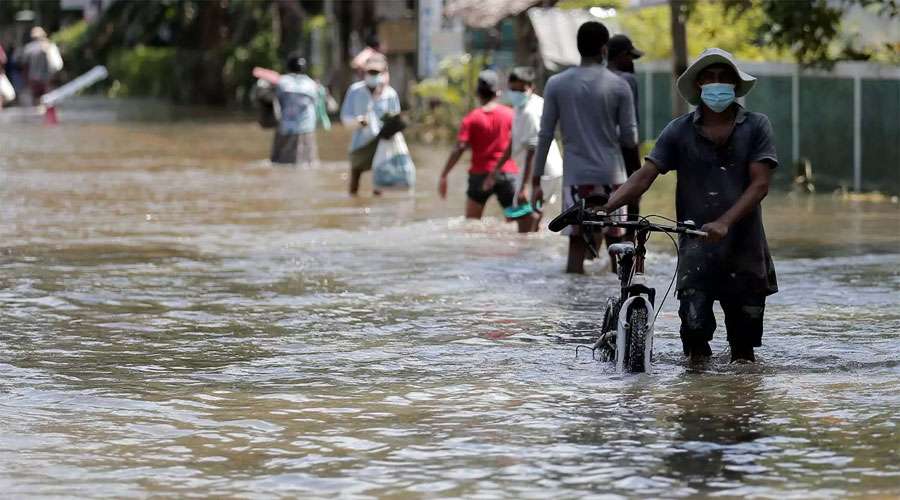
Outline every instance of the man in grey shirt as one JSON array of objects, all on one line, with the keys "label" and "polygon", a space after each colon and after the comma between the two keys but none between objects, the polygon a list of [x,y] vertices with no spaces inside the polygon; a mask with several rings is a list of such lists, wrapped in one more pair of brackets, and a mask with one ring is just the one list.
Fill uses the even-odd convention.
[{"label": "man in grey shirt", "polygon": [[[637,128],[632,95],[627,83],[602,65],[610,32],[600,22],[587,22],[580,27],[577,34],[577,46],[582,59],[580,64],[550,78],[545,88],[544,105],[532,179],[541,179],[549,150],[558,123],[561,129],[563,144],[563,210],[593,195],[608,195],[627,179],[621,147],[635,147],[637,143]],[[570,228],[567,273],[583,273],[586,244],[576,228]],[[605,232],[607,244],[620,240],[625,233],[620,228]],[[533,203],[543,202],[543,193],[538,182],[533,182]]]}]

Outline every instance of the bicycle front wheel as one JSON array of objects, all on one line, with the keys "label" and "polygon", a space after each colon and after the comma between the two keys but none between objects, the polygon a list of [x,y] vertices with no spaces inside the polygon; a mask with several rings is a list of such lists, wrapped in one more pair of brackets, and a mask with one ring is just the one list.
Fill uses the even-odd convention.
[{"label": "bicycle front wheel", "polygon": [[629,308],[627,313],[625,333],[626,334],[624,359],[623,367],[625,371],[635,373],[645,372],[645,356],[647,333],[649,326],[649,312],[646,306],[643,302],[634,302]]}]

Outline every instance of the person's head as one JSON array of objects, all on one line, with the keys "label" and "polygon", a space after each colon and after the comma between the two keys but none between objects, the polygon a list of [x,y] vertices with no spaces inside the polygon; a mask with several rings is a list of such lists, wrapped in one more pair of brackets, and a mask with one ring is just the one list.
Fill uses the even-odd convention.
[{"label": "person's head", "polygon": [[497,74],[494,70],[487,69],[480,72],[478,76],[478,80],[476,90],[476,94],[483,104],[486,104],[496,98],[499,90],[499,78]]},{"label": "person's head", "polygon": [[577,33],[577,47],[580,54],[583,59],[597,60],[598,61],[603,59],[607,43],[609,39],[609,33],[606,27],[602,23],[594,21],[590,21],[581,25]]},{"label": "person's head", "polygon": [[47,33],[43,28],[39,26],[34,26],[30,31],[30,36],[32,40],[47,40]]},{"label": "person's head", "polygon": [[534,74],[534,70],[530,67],[520,66],[513,69],[510,73],[508,80],[508,90],[505,94],[508,100],[514,107],[518,107],[524,105],[528,97],[533,92]]},{"label": "person's head", "polygon": [[621,71],[634,73],[634,60],[640,58],[644,53],[637,49],[626,35],[618,34],[610,38],[607,44],[607,49],[609,65],[614,69]]},{"label": "person's head", "polygon": [[695,81],[695,85],[698,89],[702,89],[702,86],[713,83],[719,83],[728,84],[736,86],[740,80],[736,69],[725,63],[715,63],[705,67],[698,73]]},{"label": "person's head", "polygon": [[365,80],[367,87],[373,90],[384,83],[385,76],[384,76],[388,69],[387,60],[382,54],[374,54],[368,58],[364,67],[365,73]]},{"label": "person's head", "polygon": [[289,73],[305,73],[306,71],[307,63],[301,52],[296,51],[289,54],[284,65]]},{"label": "person's head", "polygon": [[755,77],[741,71],[732,55],[726,51],[716,48],[711,48],[703,51],[700,55],[677,80],[677,88],[682,97],[691,104],[703,107],[715,113],[721,113],[728,109],[737,98],[745,96],[751,90],[755,83]]},{"label": "person's head", "polygon": [[521,92],[528,92],[534,89],[533,88],[535,75],[534,69],[531,67],[524,66],[514,67],[510,74],[508,80],[508,85],[509,89]]},{"label": "person's head", "polygon": [[365,41],[366,46],[380,52],[381,46],[380,37],[379,39],[378,35],[373,33],[367,36]]}]

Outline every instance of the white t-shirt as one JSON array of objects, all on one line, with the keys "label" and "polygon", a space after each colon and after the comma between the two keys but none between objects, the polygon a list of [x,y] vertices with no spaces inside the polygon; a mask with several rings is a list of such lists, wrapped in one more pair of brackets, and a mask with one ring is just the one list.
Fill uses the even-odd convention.
[{"label": "white t-shirt", "polygon": [[[523,171],[526,164],[527,153],[528,149],[537,147],[544,101],[542,97],[532,93],[528,98],[524,106],[515,108],[515,115],[512,126],[511,137],[513,158]],[[562,176],[563,171],[562,158],[555,141],[553,141],[548,152],[544,174],[541,179],[554,179]]]}]

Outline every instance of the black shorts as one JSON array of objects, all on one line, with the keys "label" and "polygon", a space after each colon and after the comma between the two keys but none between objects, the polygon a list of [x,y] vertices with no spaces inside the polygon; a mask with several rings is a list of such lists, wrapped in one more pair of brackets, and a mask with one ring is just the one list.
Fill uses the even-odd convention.
[{"label": "black shorts", "polygon": [[468,198],[481,205],[485,204],[492,194],[496,194],[498,201],[503,208],[507,208],[513,206],[515,202],[516,190],[516,176],[503,173],[496,176],[496,181],[492,190],[486,191],[482,190],[483,183],[489,174],[470,174],[468,180],[468,188],[466,193]]},{"label": "black shorts", "polygon": [[680,303],[679,312],[681,323],[680,335],[686,347],[694,340],[712,340],[713,334],[717,327],[713,306],[715,300],[719,301],[724,313],[727,338],[730,344],[744,346],[760,347],[763,333],[763,318],[765,306],[765,296],[724,297],[718,298],[703,290],[687,289],[677,292]]}]

